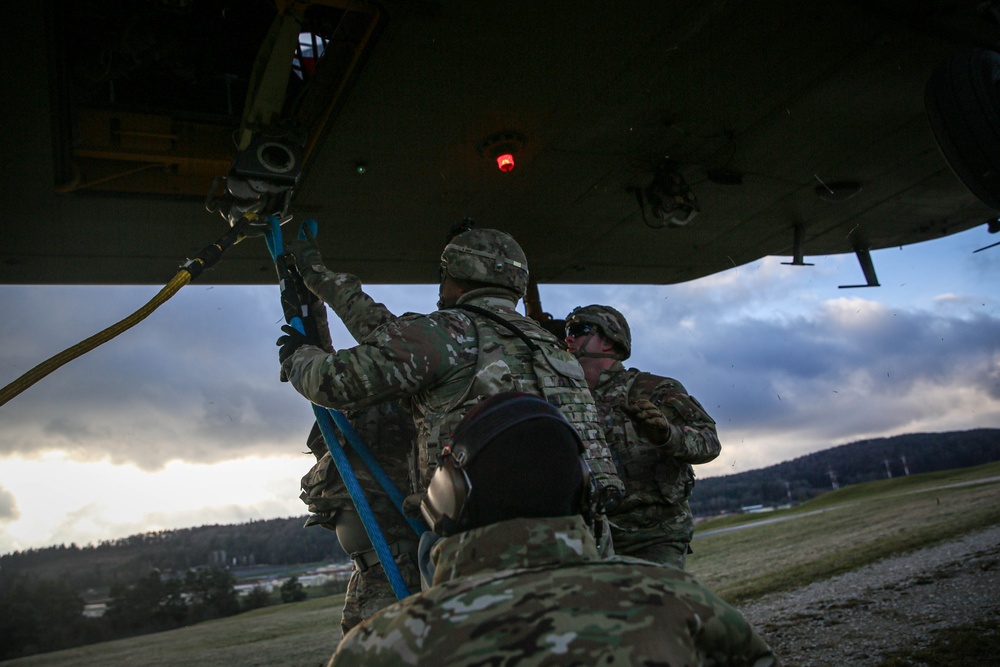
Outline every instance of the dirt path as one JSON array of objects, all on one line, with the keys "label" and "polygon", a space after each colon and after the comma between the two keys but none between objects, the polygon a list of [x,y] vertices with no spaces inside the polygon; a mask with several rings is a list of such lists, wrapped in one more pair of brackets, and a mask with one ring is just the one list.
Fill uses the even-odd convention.
[{"label": "dirt path", "polygon": [[767,639],[787,667],[824,667],[830,665],[876,665],[886,652],[897,648],[927,645],[934,630],[961,625],[1000,615],[1000,525],[950,542],[882,561],[843,575],[789,592],[769,595],[741,606],[741,610]]}]

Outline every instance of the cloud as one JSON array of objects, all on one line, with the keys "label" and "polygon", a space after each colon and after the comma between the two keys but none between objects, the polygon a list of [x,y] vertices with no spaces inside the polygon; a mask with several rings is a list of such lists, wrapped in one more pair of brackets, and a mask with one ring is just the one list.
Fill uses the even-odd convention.
[{"label": "cloud", "polygon": [[[901,307],[836,290],[836,271],[851,258],[826,258],[802,285],[802,270],[769,258],[704,280],[673,286],[542,285],[543,307],[560,319],[578,304],[605,303],[619,308],[629,320],[635,340],[629,365],[678,379],[703,403],[733,443],[757,442],[762,465],[799,448],[822,448],[857,439],[943,425],[995,425],[1000,389],[1000,323],[993,308],[957,308],[956,303],[974,304],[979,297],[953,290],[944,298]],[[133,329],[52,374],[1,409],[0,455],[36,456],[43,451],[65,451],[78,460],[129,463],[156,471],[174,460],[205,463],[301,451],[312,417],[310,406],[289,386],[278,381],[276,340],[282,319],[276,288],[189,286]],[[0,288],[5,311],[30,313],[29,320],[0,322],[6,346],[0,352],[0,369],[7,378],[124,317],[147,301],[158,288],[120,287]],[[371,293],[396,313],[434,309],[435,286],[370,286]],[[341,347],[354,343],[334,316],[334,341]]]},{"label": "cloud", "polygon": [[[578,288],[545,286],[542,304],[557,303],[555,313],[586,303],[604,303],[620,308],[633,329],[633,356],[625,364],[680,380],[718,422],[724,452],[718,463],[698,467],[701,476],[734,472],[767,465],[846,442],[907,432],[957,430],[1000,424],[1000,319],[990,314],[996,309],[939,309],[931,299],[900,307],[829,288],[796,292],[789,299],[790,269],[771,259],[736,270],[684,285],[594,287],[580,300]],[[966,304],[983,303],[970,295],[959,299]],[[575,294],[578,302],[565,303]]]},{"label": "cloud", "polygon": [[[942,318],[919,312],[892,312],[882,306],[852,299],[828,302],[812,316],[781,322],[746,320],[737,327],[702,326],[706,335],[686,341],[687,351],[668,366],[661,360],[659,365],[668,374],[674,373],[697,396],[730,436],[762,441],[754,458],[763,466],[811,451],[870,437],[929,430],[956,430],[1000,424],[1000,320],[983,316],[970,318]],[[671,349],[679,343],[667,332],[661,332],[659,349]],[[636,365],[651,370],[656,367],[654,360],[637,356]]]},{"label": "cloud", "polygon": [[148,531],[214,523],[238,523],[254,519],[304,515],[307,510],[299,498],[299,480],[314,461],[312,454],[295,452],[277,456],[236,458],[217,464],[172,462],[153,472],[142,470],[131,464],[114,464],[109,460],[84,462],[60,452],[49,452],[32,459],[16,457],[0,458],[0,473],[5,481],[5,491],[16,497],[22,510],[20,517],[7,520],[0,528],[0,553],[45,544],[76,543],[80,545]]},{"label": "cloud", "polygon": [[[313,415],[310,404],[289,385],[278,381],[277,339],[283,319],[276,287],[233,287],[189,285],[140,323],[99,347],[61,367],[0,408],[0,455],[38,456],[47,451],[65,451],[78,461],[110,461],[117,464],[131,463],[151,472],[174,460],[213,463],[249,456],[302,452]],[[0,351],[0,376],[7,383],[35,365],[126,317],[148,301],[160,289],[148,287],[0,286],[0,300],[5,312],[24,313],[25,319],[0,321],[0,334],[6,343]],[[433,309],[437,298],[435,286],[375,287],[371,292],[396,312]],[[355,344],[342,324],[330,317],[335,345],[344,347]]]},{"label": "cloud", "polygon": [[[633,355],[626,365],[679,379],[717,421],[724,451],[716,462],[696,467],[700,477],[750,470],[851,441],[908,432],[956,430],[1000,425],[1000,303],[985,292],[1000,272],[982,253],[963,257],[953,272],[923,259],[906,277],[899,267],[909,255],[894,250],[875,253],[884,287],[874,290],[839,291],[836,285],[858,283],[858,263],[850,256],[816,258],[814,268],[789,267],[772,257],[702,280],[676,285],[541,285],[544,310],[561,319],[575,306],[598,303],[616,306],[627,316],[633,332]],[[292,515],[303,512],[296,489],[312,458],[301,454],[313,415],[308,403],[278,377],[276,338],[283,320],[276,287],[216,287],[191,284],[130,331],[52,373],[0,409],[0,463],[5,472],[0,497],[0,550],[72,541],[82,544],[154,529]],[[7,383],[38,363],[123,318],[148,301],[160,287],[0,286],[0,308],[17,316],[0,319],[0,382]],[[434,310],[437,286],[417,286],[369,286],[370,293],[397,314]],[[70,503],[62,496],[54,506],[49,486],[66,489],[73,479],[80,483]],[[340,348],[353,344],[344,327],[331,317],[334,341]]]},{"label": "cloud", "polygon": [[[187,288],[132,329],[55,371],[0,409],[5,428],[0,435],[0,453],[28,455],[55,449],[71,452],[78,460],[100,460],[109,456],[113,462],[132,462],[146,469],[156,469],[172,459],[209,462],[288,449],[289,439],[304,440],[312,414],[308,404],[288,385],[279,383],[276,340],[280,332],[275,322],[282,316],[276,295],[259,288]],[[31,326],[2,324],[6,350],[0,361],[5,376],[13,376],[132,312],[148,299],[143,288],[96,288],[51,287],[15,290],[4,287],[3,299],[14,310],[32,313]],[[44,300],[45,307],[25,302],[25,294],[31,292]],[[261,296],[273,296],[274,307],[264,306]]]},{"label": "cloud", "polygon": [[14,494],[0,486],[0,523],[4,523],[18,519],[21,515]]}]

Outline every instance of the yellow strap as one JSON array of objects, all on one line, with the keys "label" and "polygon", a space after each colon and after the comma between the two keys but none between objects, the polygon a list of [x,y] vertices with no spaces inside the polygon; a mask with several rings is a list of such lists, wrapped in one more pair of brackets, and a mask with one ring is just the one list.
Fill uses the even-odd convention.
[{"label": "yellow strap", "polygon": [[43,362],[0,390],[0,407],[61,366],[112,339],[143,320],[190,281],[193,276],[186,270],[182,269],[175,276],[158,294],[145,305],[128,317]]}]

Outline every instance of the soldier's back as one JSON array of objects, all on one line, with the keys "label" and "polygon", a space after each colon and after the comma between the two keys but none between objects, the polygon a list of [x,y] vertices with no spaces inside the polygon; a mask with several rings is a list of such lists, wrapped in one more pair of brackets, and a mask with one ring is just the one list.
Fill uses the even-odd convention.
[{"label": "soldier's back", "polygon": [[[579,665],[777,665],[777,661],[757,660],[771,653],[745,620],[678,569],[645,564],[631,564],[612,559],[590,564],[445,583],[387,609],[374,619],[378,635],[354,646],[365,646],[363,664],[369,667],[380,665],[433,665],[443,667],[489,664],[515,664],[521,667]],[[730,655],[735,649],[741,657],[719,660],[719,656]]]}]

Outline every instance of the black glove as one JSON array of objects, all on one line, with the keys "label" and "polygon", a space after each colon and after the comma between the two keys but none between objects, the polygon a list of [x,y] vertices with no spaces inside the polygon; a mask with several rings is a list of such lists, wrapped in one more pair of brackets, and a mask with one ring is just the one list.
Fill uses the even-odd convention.
[{"label": "black glove", "polygon": [[286,333],[277,340],[276,345],[280,346],[279,353],[279,362],[283,364],[297,349],[304,345],[315,345],[318,343],[310,337],[301,333],[291,326],[286,324],[281,327],[281,330]]}]

